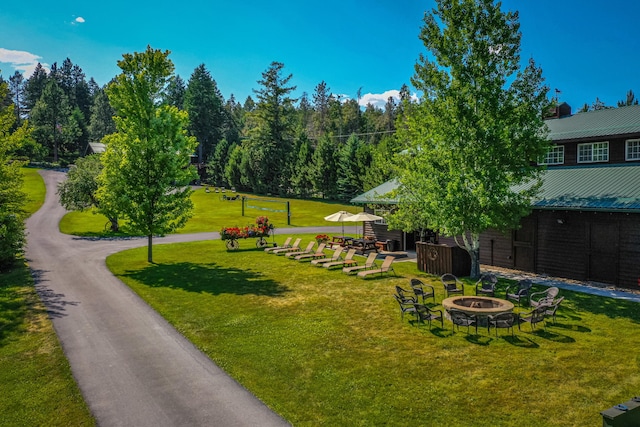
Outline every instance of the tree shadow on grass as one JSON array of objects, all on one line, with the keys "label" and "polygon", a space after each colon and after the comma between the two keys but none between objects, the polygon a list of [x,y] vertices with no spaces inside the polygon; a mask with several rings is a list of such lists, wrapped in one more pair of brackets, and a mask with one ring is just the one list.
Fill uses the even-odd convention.
[{"label": "tree shadow on grass", "polygon": [[214,263],[200,264],[182,262],[167,264],[153,264],[141,270],[127,271],[121,276],[130,278],[150,287],[162,287],[185,290],[191,292],[212,294],[261,295],[275,297],[281,296],[290,289],[277,282],[266,278],[261,273],[247,269],[240,269],[224,267]]},{"label": "tree shadow on grass", "polygon": [[29,318],[44,311],[41,307],[37,300],[31,288],[30,272],[26,265],[18,265],[10,271],[0,273],[0,347],[7,345],[21,336],[23,332],[27,331],[29,327],[28,322]]}]

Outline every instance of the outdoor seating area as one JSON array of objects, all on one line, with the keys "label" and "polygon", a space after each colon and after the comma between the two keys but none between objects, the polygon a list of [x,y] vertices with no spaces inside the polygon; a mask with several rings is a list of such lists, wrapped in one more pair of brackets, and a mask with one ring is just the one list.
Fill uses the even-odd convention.
[{"label": "outdoor seating area", "polygon": [[[565,297],[558,297],[559,291],[558,287],[550,287],[542,291],[531,293],[532,283],[528,280],[523,280],[514,284],[499,287],[499,281],[494,274],[484,274],[476,283],[466,283],[452,274],[444,274],[439,278],[443,286],[440,291],[442,300],[438,301],[435,287],[418,278],[409,278],[409,290],[396,285],[394,296],[400,307],[401,320],[406,313],[413,317],[412,323],[417,325],[426,323],[431,330],[433,320],[439,321],[444,330],[444,318],[450,322],[452,334],[461,330],[469,334],[477,334],[485,327],[490,336],[492,327],[498,337],[498,329],[506,329],[514,337],[516,327],[523,332],[523,325],[529,323],[531,333],[541,324],[546,329],[548,322],[556,323],[556,314]],[[512,301],[517,302],[517,306]]]},{"label": "outdoor seating area", "polygon": [[[322,267],[328,270],[339,267],[342,272],[346,274],[356,273],[357,277],[365,279],[369,277],[395,274],[392,263],[396,260],[394,256],[386,256],[382,263],[378,264],[377,259],[378,251],[370,251],[365,259],[358,258],[355,256],[365,254],[350,245],[344,245],[348,238],[344,236],[337,236],[330,242],[310,240],[304,249],[301,249],[302,238],[298,238],[291,244],[292,237],[288,237],[282,245],[265,248],[264,252],[268,254],[283,255],[287,258],[301,262],[309,262],[309,266]],[[425,296],[430,293],[433,297],[433,292],[426,290]]]}]

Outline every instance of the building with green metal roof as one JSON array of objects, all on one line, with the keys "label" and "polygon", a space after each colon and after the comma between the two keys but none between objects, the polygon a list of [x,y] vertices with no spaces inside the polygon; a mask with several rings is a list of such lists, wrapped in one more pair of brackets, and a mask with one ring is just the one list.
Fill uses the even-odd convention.
[{"label": "building with green metal roof", "polygon": [[[533,212],[521,220],[521,228],[505,234],[491,229],[481,236],[481,263],[570,278],[615,284],[624,287],[637,288],[640,284],[640,105],[588,112],[571,115],[569,106],[563,103],[556,111],[556,117],[546,121],[549,138],[554,143],[542,163],[548,167],[542,175],[542,186],[533,203]],[[392,192],[400,184],[393,179],[352,199],[352,203],[374,206],[382,214],[381,206],[398,204]],[[404,249],[413,249],[415,237],[396,231],[386,230],[385,224],[372,224],[370,232],[388,239],[392,236],[404,244]]]}]

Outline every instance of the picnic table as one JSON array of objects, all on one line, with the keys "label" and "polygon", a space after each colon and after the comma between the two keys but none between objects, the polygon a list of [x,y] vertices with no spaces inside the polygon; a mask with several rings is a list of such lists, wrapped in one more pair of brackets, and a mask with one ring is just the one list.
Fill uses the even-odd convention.
[{"label": "picnic table", "polygon": [[352,239],[348,247],[357,249],[360,253],[365,253],[372,250],[377,252],[378,248],[376,245],[376,240],[364,239]]},{"label": "picnic table", "polygon": [[327,243],[332,248],[338,246],[349,246],[352,242],[354,238],[350,236],[332,236],[332,241]]}]

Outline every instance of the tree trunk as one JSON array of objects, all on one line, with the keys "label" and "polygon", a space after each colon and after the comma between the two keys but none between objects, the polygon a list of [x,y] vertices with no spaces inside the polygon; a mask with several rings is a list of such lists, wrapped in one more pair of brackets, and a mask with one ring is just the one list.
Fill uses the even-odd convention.
[{"label": "tree trunk", "polygon": [[480,242],[480,237],[479,233],[473,233],[469,232],[462,234],[463,244],[459,243],[457,236],[454,236],[454,240],[458,246],[466,250],[469,254],[471,260],[471,264],[470,279],[478,279],[480,276],[480,264],[479,260]]},{"label": "tree trunk", "polygon": [[114,232],[118,232],[119,230],[119,226],[118,219],[116,218],[108,218],[111,223],[111,231]]},{"label": "tree trunk", "polygon": [[150,233],[150,235],[148,235],[148,261],[149,263],[153,263],[152,252],[152,243],[153,237]]},{"label": "tree trunk", "polygon": [[479,252],[479,248],[476,248],[469,251],[469,253],[471,260],[471,266],[470,277],[475,280],[479,278],[480,276],[480,271]]}]

